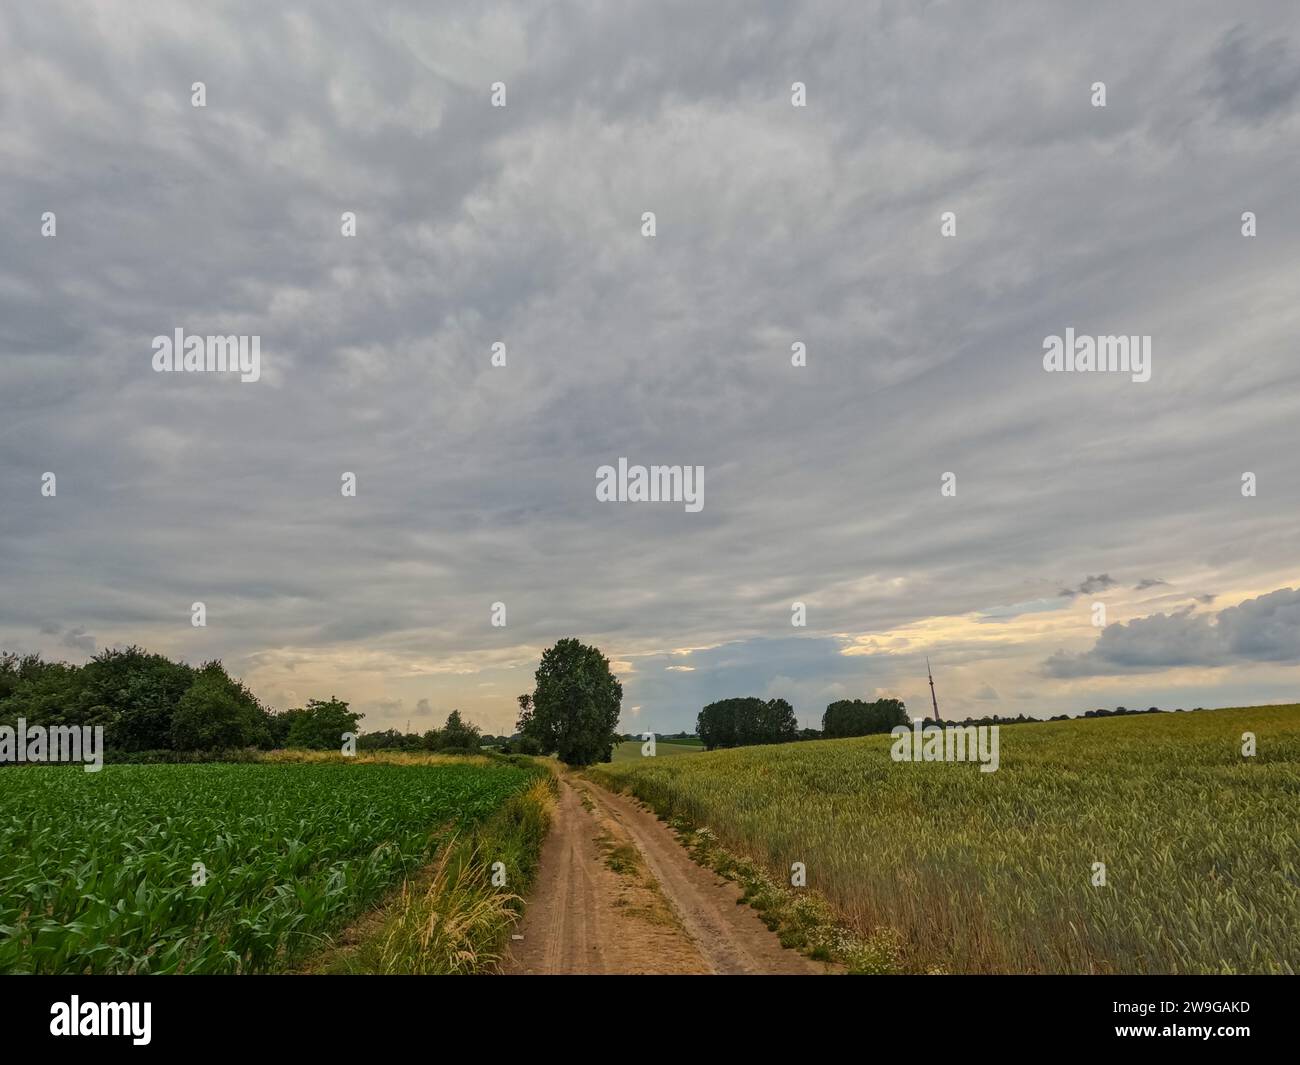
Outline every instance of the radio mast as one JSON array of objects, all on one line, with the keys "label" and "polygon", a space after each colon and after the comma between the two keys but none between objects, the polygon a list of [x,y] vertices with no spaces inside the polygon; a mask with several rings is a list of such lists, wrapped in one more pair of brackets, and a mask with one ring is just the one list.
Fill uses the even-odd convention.
[{"label": "radio mast", "polygon": [[927,672],[932,698],[932,703],[936,722],[942,721],[938,708],[935,693],[934,683],[929,661],[927,655]]}]

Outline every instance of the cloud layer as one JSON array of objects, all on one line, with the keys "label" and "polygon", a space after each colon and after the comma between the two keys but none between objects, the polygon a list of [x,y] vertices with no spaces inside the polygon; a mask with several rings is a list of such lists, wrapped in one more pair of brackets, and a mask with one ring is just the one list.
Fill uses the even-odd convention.
[{"label": "cloud layer", "polygon": [[[1295,582],[1297,272],[1300,46],[1291,3],[1094,5],[751,4],[397,4],[366,13],[352,5],[19,4],[0,12],[0,544],[0,644],[72,657],[131,640],[196,660],[220,656],[277,705],[334,693],[365,705],[372,728],[460,708],[492,730],[507,728],[542,647],[567,634],[593,639],[620,663],[637,722],[681,728],[709,695],[782,694],[811,722],[831,698],[889,690],[923,707],[925,653],[951,706],[1047,714],[1088,705],[1151,668],[1142,699],[1211,703],[1294,692],[1288,607],[1270,621],[1252,612]],[[261,382],[150,371],[151,338],[174,330],[262,336]],[[1042,339],[1065,330],[1153,336],[1153,379],[1043,373]],[[619,459],[707,468],[706,508],[597,503],[595,469]],[[1081,595],[1097,594],[1120,621],[1097,638]],[[1210,617],[1182,608],[1205,594],[1239,605]],[[808,107],[790,107],[791,82],[806,82]],[[1090,85],[1107,82],[1107,108],[1090,106]],[[207,604],[208,627],[190,627],[192,602]],[[957,236],[940,237],[941,212],[957,213]],[[807,604],[807,628],[790,627],[792,602]],[[357,213],[357,237],[340,235],[341,212]],[[45,211],[57,213],[57,238],[39,235]],[[339,495],[342,473],[357,474],[357,497]],[[207,107],[189,106],[194,81],[206,83]],[[657,236],[641,237],[642,212],[656,212]],[[506,628],[489,624],[495,601],[508,604]],[[489,106],[495,81],[507,84],[507,107]],[[1245,210],[1256,212],[1258,237],[1240,235]],[[1257,474],[1258,495],[1242,497],[1242,472]],[[44,472],[57,473],[58,496],[41,496]],[[494,342],[507,344],[507,367],[490,365]],[[807,367],[790,365],[795,341],[807,344]]]}]

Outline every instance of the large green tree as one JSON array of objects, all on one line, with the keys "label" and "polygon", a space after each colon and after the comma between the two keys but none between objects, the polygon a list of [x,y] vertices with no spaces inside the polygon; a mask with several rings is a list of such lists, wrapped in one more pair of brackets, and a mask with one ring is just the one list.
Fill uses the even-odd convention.
[{"label": "large green tree", "polygon": [[561,639],[543,654],[535,675],[535,687],[530,708],[521,703],[520,733],[539,744],[543,753],[555,753],[565,764],[581,766],[611,760],[621,706],[622,687],[611,671],[608,659],[597,649],[572,638]]},{"label": "large green tree", "polygon": [[791,742],[799,738],[798,724],[791,705],[783,698],[765,700],[755,697],[725,699],[706,705],[697,716],[696,733],[707,749]]},{"label": "large green tree", "polygon": [[170,735],[172,746],[178,750],[215,750],[269,745],[270,735],[264,709],[245,686],[229,677],[220,662],[207,663],[196,672],[194,681],[181,697],[170,720]]},{"label": "large green tree", "polygon": [[290,724],[285,741],[286,746],[297,749],[341,750],[343,742],[342,736],[346,733],[359,734],[358,721],[364,714],[350,711],[348,702],[332,697],[327,701],[311,699],[304,708],[288,711]]},{"label": "large green tree", "polygon": [[[161,655],[148,653],[135,645],[124,649],[105,649],[82,668],[79,702],[83,720],[107,722],[107,745],[119,751],[159,750],[174,744],[174,716],[184,702],[183,697],[213,664],[197,670],[181,662],[174,662]],[[254,718],[265,718],[254,696],[229,678],[219,663],[215,663],[215,671],[230,690],[231,698],[241,706],[241,718],[247,718],[242,734],[262,736],[263,732]],[[185,749],[207,749],[214,746],[246,746],[243,738],[231,743],[186,742],[180,746]],[[247,745],[259,741],[248,737]]]}]

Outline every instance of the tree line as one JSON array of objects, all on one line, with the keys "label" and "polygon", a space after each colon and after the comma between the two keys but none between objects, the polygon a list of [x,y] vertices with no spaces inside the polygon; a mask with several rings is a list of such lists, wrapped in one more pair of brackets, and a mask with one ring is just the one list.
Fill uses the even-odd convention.
[{"label": "tree line", "polygon": [[[443,727],[418,734],[387,730],[360,734],[361,715],[339,698],[309,699],[304,706],[278,712],[266,706],[217,660],[194,667],[135,647],[103,650],[83,666],[43,660],[39,655],[0,652],[0,725],[15,726],[20,717],[30,726],[104,726],[106,753],[131,756],[148,752],[205,752],[252,748],[339,749],[346,732],[358,736],[357,750],[395,749],[470,753],[490,744],[505,753],[554,755],[569,765],[584,765],[611,760],[621,708],[622,688],[601,651],[570,637],[546,650],[535,674],[535,690],[520,696],[517,731],[509,737],[485,736],[454,709]],[[910,721],[901,699],[839,700],[828,704],[819,730],[800,729],[789,701],[745,696],[714,701],[698,711],[695,736],[708,749],[885,733]],[[1142,712],[1119,708],[1086,712],[1085,718],[1160,712],[1154,707]],[[987,724],[1042,721],[1023,717],[979,719]]]},{"label": "tree line", "polygon": [[[167,752],[212,752],[247,748],[340,750],[346,732],[357,736],[363,715],[338,698],[310,699],[301,707],[277,711],[263,704],[240,680],[231,677],[219,660],[206,662],[197,667],[133,647],[103,650],[82,666],[42,659],[40,655],[0,652],[0,725],[15,726],[21,717],[29,726],[103,726],[106,753],[126,756]],[[453,711],[443,729],[432,729],[419,738],[420,750],[478,750],[480,731]],[[359,735],[358,750],[385,747],[389,733]]]},{"label": "tree line", "polygon": [[310,699],[304,706],[278,712],[262,703],[241,681],[229,675],[219,660],[195,667],[136,647],[103,650],[83,666],[43,660],[40,655],[0,652],[0,725],[14,725],[21,717],[30,726],[103,726],[106,753],[123,756],[286,748],[339,750],[345,733],[356,735],[358,751],[389,749],[475,754],[488,741],[506,753],[553,754],[573,766],[611,760],[623,691],[603,653],[574,639],[565,639],[546,651],[535,674],[536,690],[521,697],[518,732],[509,737],[486,737],[454,709],[443,727],[416,734],[390,729],[360,734],[361,713],[350,710],[347,701]]},{"label": "tree line", "polygon": [[705,706],[697,716],[696,734],[707,749],[792,742],[802,740],[859,736],[888,731],[897,725],[909,725],[910,721],[903,702],[896,699],[881,699],[870,702],[859,700],[839,700],[828,705],[822,719],[822,730],[800,729],[790,703],[782,698],[766,700],[756,697],[721,699]]},{"label": "tree line", "polygon": [[[896,726],[911,726],[903,700],[886,698],[873,701],[839,700],[828,705],[823,715],[821,729],[797,728],[785,699],[764,700],[752,697],[726,699],[706,705],[698,714],[696,734],[708,749],[820,739],[853,737],[888,732]],[[1143,710],[1133,710],[1118,705],[1114,710],[1100,708],[1077,715],[1061,714],[1048,718],[992,715],[978,718],[953,719],[937,722],[926,716],[922,723],[955,726],[1038,723],[1170,712],[1153,706]],[[640,738],[630,734],[627,739]],[[1186,712],[1180,707],[1175,712]]]},{"label": "tree line", "polygon": [[484,745],[498,745],[502,741],[497,737],[483,735],[478,726],[463,720],[459,710],[451,710],[442,729],[429,729],[422,733],[403,733],[395,728],[362,734],[357,743],[358,751],[389,750],[419,751],[445,753],[478,753]]}]

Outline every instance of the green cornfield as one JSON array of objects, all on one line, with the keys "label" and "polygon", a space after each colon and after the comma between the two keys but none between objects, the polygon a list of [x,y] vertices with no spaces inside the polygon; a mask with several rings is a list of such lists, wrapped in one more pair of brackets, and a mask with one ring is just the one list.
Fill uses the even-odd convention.
[{"label": "green cornfield", "polygon": [[[999,771],[982,774],[974,763],[891,761],[888,735],[749,748],[599,767],[597,779],[635,793],[663,815],[713,830],[724,846],[757,859],[785,883],[793,862],[806,863],[807,880],[851,927],[864,934],[886,927],[901,937],[906,967],[914,971],[1068,973],[1294,973],[1300,970],[1300,705],[1002,726]],[[1243,756],[1243,733],[1256,737],[1257,754]]]},{"label": "green cornfield", "polygon": [[0,973],[244,973],[284,969],[384,894],[462,829],[485,818],[533,782],[536,773],[507,763],[407,765],[288,762],[283,764],[111,765],[92,775],[78,767],[22,766],[0,769]]}]

